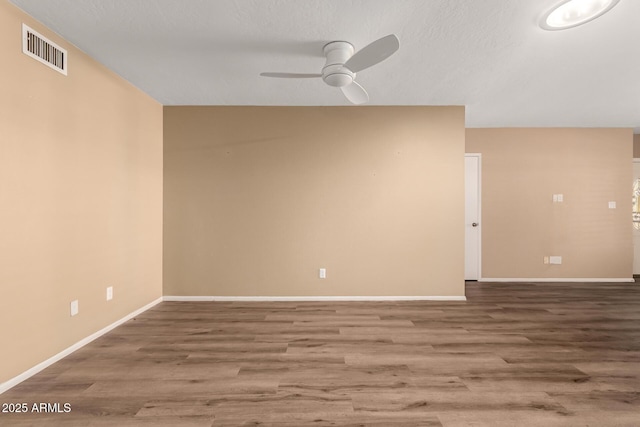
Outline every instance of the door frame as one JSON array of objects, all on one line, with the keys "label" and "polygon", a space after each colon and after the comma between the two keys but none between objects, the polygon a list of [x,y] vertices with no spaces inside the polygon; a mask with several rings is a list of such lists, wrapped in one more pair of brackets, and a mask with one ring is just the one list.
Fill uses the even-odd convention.
[{"label": "door frame", "polygon": [[[635,236],[632,235],[632,241],[633,255],[632,272],[632,276],[633,278],[636,274],[634,270],[634,269],[636,262],[635,257],[636,259],[636,251]],[[640,164],[640,158],[634,157],[632,160],[632,166],[635,166],[635,164]],[[635,175],[635,169],[632,174]],[[633,223],[632,226],[633,228]]]},{"label": "door frame", "polygon": [[[477,260],[478,268],[477,280],[481,282],[482,276],[482,225],[483,227],[482,218],[482,153],[465,153],[465,158],[470,157],[474,157],[478,159],[478,174],[477,179],[478,191],[477,195],[478,205],[478,221],[479,225],[478,232],[478,246],[477,250],[478,256]],[[465,222],[465,269],[466,267],[466,220]],[[466,187],[465,189],[465,210],[466,208]],[[465,175],[466,173],[466,165],[465,167]]]}]

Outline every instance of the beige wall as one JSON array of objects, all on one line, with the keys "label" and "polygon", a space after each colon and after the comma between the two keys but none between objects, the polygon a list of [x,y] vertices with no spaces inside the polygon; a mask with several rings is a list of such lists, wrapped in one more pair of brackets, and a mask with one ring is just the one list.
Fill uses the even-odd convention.
[{"label": "beige wall", "polygon": [[[2,340],[0,384],[161,296],[162,214],[162,106],[71,46],[4,0],[0,0],[0,50],[3,56],[0,77],[0,322]],[[65,77],[21,53],[21,25],[23,21],[69,51],[69,75]],[[73,299],[79,299],[80,313],[70,318],[69,305]],[[114,300],[106,303],[105,292],[108,285],[114,286]]]},{"label": "beige wall", "polygon": [[[482,276],[486,278],[630,278],[632,274],[631,208],[632,156],[632,129],[466,129],[466,152],[482,153]],[[563,265],[543,265],[543,256],[558,255],[563,257]],[[564,203],[552,203],[552,194],[564,194]],[[617,210],[608,209],[608,201],[617,201]]]},{"label": "beige wall", "polygon": [[636,158],[640,158],[640,135],[634,133],[633,138],[633,157]]},{"label": "beige wall", "polygon": [[[164,107],[165,178],[164,207],[164,295],[267,296],[464,296],[463,176],[464,164],[464,107]],[[318,279],[318,268],[327,268],[327,279]]]}]

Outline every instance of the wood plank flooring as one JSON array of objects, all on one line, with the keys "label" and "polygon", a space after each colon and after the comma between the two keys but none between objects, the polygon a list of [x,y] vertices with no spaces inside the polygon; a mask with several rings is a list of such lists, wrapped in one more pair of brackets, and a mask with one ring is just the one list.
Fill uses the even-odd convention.
[{"label": "wood plank flooring", "polygon": [[123,426],[534,426],[640,426],[640,284],[563,284],[467,284],[467,302],[286,302],[270,303],[210,302],[165,302],[137,317],[0,396],[0,403],[70,403],[71,413],[0,414],[0,425]]}]

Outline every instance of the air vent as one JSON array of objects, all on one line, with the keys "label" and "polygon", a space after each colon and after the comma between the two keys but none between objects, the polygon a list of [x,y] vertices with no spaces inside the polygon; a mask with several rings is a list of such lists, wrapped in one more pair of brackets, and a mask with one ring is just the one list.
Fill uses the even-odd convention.
[{"label": "air vent", "polygon": [[33,58],[55,70],[67,76],[67,51],[54,43],[24,24],[22,25],[23,39],[23,53]]}]

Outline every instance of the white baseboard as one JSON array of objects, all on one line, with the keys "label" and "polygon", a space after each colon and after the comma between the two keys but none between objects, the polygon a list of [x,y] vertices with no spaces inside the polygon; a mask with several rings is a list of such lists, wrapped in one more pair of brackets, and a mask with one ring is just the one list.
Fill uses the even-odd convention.
[{"label": "white baseboard", "polygon": [[129,320],[153,307],[162,301],[162,296],[152,302],[129,314],[117,321],[81,340],[57,354],[42,362],[19,375],[0,384],[0,394],[1,394],[20,383],[48,367],[77,350]]},{"label": "white baseboard", "polygon": [[482,278],[477,281],[480,282],[583,282],[606,283],[606,282],[613,283],[631,283],[636,281],[632,278]]},{"label": "white baseboard", "polygon": [[168,301],[177,302],[196,301],[201,302],[205,301],[250,302],[264,302],[289,301],[296,302],[313,301],[317,302],[322,301],[466,301],[466,296],[273,296],[269,297],[263,296],[164,296],[162,301]]}]

